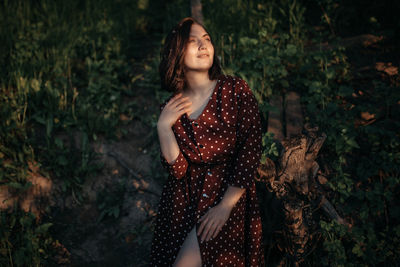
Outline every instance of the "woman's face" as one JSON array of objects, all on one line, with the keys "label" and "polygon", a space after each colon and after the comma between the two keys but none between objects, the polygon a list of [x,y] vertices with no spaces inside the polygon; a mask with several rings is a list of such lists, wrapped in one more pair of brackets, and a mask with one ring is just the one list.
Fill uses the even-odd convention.
[{"label": "woman's face", "polygon": [[208,71],[211,67],[213,63],[214,52],[214,48],[211,42],[210,37],[203,27],[197,24],[192,24],[191,28],[184,58],[184,65],[186,70],[193,71]]}]

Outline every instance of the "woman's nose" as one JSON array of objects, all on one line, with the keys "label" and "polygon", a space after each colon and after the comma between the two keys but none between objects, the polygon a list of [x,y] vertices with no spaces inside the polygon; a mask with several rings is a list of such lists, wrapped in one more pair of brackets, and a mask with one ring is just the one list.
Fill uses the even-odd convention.
[{"label": "woman's nose", "polygon": [[202,50],[200,49],[205,49],[206,48],[206,44],[205,40],[199,40],[199,49]]}]

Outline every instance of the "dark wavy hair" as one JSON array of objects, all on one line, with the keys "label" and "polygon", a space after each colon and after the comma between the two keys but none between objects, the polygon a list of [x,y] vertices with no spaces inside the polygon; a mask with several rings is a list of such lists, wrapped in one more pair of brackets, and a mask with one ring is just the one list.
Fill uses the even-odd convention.
[{"label": "dark wavy hair", "polygon": [[[176,93],[180,92],[185,88],[186,84],[183,60],[186,52],[186,48],[192,24],[197,24],[201,26],[206,30],[204,26],[191,17],[188,17],[181,20],[169,33],[166,38],[165,43],[161,52],[161,60],[159,66],[159,72],[161,80],[161,85],[162,89]],[[213,80],[223,73],[222,72],[218,58],[214,49],[213,63],[209,71],[209,78]]]}]

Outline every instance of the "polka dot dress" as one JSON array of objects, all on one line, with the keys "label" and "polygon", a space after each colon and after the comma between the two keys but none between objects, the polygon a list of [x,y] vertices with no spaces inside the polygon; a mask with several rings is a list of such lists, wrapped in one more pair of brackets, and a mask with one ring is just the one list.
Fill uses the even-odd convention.
[{"label": "polka dot dress", "polygon": [[[256,99],[245,81],[239,78],[221,75],[209,100],[199,117],[193,120],[184,113],[172,127],[180,149],[178,157],[173,164],[168,164],[160,150],[160,156],[162,164],[169,173],[169,177],[163,188],[161,199],[159,204],[151,250],[151,266],[172,266],[185,239],[195,225],[197,230],[201,224],[197,221],[211,208],[221,201],[228,186],[233,186],[247,189],[232,210],[229,218],[216,238],[199,243],[202,266],[264,266],[264,257],[261,237],[262,233],[258,202],[255,189],[254,174],[259,165],[261,154],[261,129],[260,116]],[[161,105],[161,111],[169,100]]]}]

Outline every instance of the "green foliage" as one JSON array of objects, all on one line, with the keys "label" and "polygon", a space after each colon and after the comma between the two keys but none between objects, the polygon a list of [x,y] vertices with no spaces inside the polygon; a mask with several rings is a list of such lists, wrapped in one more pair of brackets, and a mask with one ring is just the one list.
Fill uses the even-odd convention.
[{"label": "green foliage", "polygon": [[[1,77],[2,103],[2,114],[6,119],[1,128],[2,135],[7,137],[0,142],[4,160],[11,160],[16,165],[15,151],[19,151],[20,164],[26,166],[26,157],[38,159],[54,178],[65,179],[65,187],[82,184],[86,176],[95,171],[95,166],[90,162],[93,157],[89,147],[89,141],[101,134],[112,137],[119,122],[119,116],[124,110],[121,97],[125,90],[121,84],[129,75],[129,69],[124,57],[121,53],[121,38],[112,33],[115,28],[113,21],[105,16],[101,8],[91,10],[93,4],[88,0],[84,9],[93,17],[86,18],[84,12],[76,12],[80,3],[58,4],[49,1],[41,1],[40,3],[18,2],[4,2],[3,15],[4,22],[1,33],[6,41],[9,57],[4,57],[1,65],[8,66],[8,72]],[[81,148],[74,148],[71,141],[64,143],[60,135],[66,131],[72,140],[81,135]],[[4,179],[17,180],[13,178],[3,176]],[[8,15],[14,13],[19,19]],[[20,174],[19,182],[24,179]],[[11,28],[14,33],[8,32]]]},{"label": "green foliage", "polygon": [[266,158],[269,158],[274,161],[278,159],[279,154],[277,145],[276,144],[273,139],[274,135],[273,137],[274,134],[270,132],[267,132],[263,134],[262,138],[263,154],[262,152],[261,162],[265,164]]},{"label": "green foliage", "polygon": [[[391,109],[399,98],[398,90],[394,89],[396,85],[375,83],[374,88],[376,93],[371,101],[357,102],[354,98],[354,88],[358,85],[352,82],[344,54],[340,51],[324,52],[317,52],[309,61],[320,66],[318,71],[303,73],[298,81],[303,81],[304,98],[310,121],[320,126],[328,136],[325,146],[325,152],[329,159],[334,170],[334,174],[330,179],[330,186],[335,193],[337,206],[342,207],[342,212],[345,217],[352,220],[354,224],[351,230],[346,231],[339,226],[331,224],[322,224],[323,232],[325,238],[324,246],[328,253],[328,259],[323,263],[327,266],[350,266],[350,264],[365,266],[394,263],[398,260],[400,240],[395,231],[399,224],[400,217],[396,209],[388,209],[399,200],[394,194],[399,188],[399,166],[400,161],[399,144],[399,124],[390,113],[376,115],[381,117],[381,121],[365,126],[357,126],[356,122],[360,113],[364,111],[375,112],[383,107],[387,111]],[[320,81],[310,81],[316,77],[320,77]],[[371,90],[369,87],[362,90]],[[306,76],[309,81],[304,80]]]},{"label": "green foliage", "polygon": [[[353,77],[343,49],[339,47],[335,50],[325,51],[313,51],[308,53],[293,80],[293,84],[301,90],[303,103],[306,109],[306,120],[319,127],[328,136],[323,151],[329,162],[332,172],[329,181],[329,185],[335,194],[334,202],[346,219],[352,221],[352,229],[347,229],[333,222],[329,223],[321,222],[321,226],[324,239],[324,248],[328,255],[322,258],[324,266],[366,266],[395,263],[398,259],[400,245],[398,236],[393,233],[400,223],[400,218],[396,208],[392,211],[388,208],[399,200],[394,194],[399,188],[399,170],[400,156],[399,135],[400,123],[395,120],[391,111],[400,96],[395,89],[398,85],[391,83],[383,84],[375,80],[373,87],[362,89],[368,91],[373,89],[376,93],[372,99],[361,102],[354,97],[356,91],[352,89],[358,86]],[[360,113],[366,111],[376,113],[381,119],[375,123],[367,125],[358,125]],[[382,108],[386,111],[380,114],[376,112]]]},{"label": "green foliage", "polygon": [[1,118],[5,118],[0,120],[0,132],[1,136],[0,145],[0,184],[15,183],[24,183],[26,175],[27,166],[26,161],[32,158],[32,149],[27,141],[27,134],[25,126],[25,115],[26,105],[23,103],[18,103],[24,95],[20,93],[20,97],[16,96],[16,93],[10,90],[1,87],[0,92],[0,98],[2,105],[0,105]]},{"label": "green foliage", "polygon": [[[344,217],[354,222],[351,230],[344,230],[343,226],[321,223],[325,239],[324,246],[328,253],[328,260],[324,261],[326,266],[347,266],[351,263],[357,266],[367,266],[385,263],[387,264],[397,262],[399,253],[399,237],[394,230],[398,228],[400,218],[397,209],[389,209],[399,200],[395,193],[399,188],[400,179],[399,174],[400,152],[399,133],[400,123],[395,119],[393,107],[400,96],[396,88],[399,84],[374,81],[372,88],[364,88],[365,91],[375,90],[374,98],[360,102],[354,97],[356,84],[352,80],[351,75],[343,50],[324,52],[320,51],[312,53],[308,62],[319,67],[311,72],[309,67],[306,73],[302,73],[296,81],[303,86],[304,100],[309,120],[320,127],[328,136],[324,149],[333,170],[329,185],[336,194],[335,201],[338,207],[342,207]],[[356,125],[362,111],[368,111],[375,114],[381,119],[373,124],[361,125]]]},{"label": "green foliage", "polygon": [[46,264],[55,264],[52,261],[54,251],[54,242],[52,238],[49,234],[48,229],[53,225],[50,223],[38,224],[33,214],[24,212],[17,209],[14,213],[0,212],[0,225],[3,225],[0,229],[0,266],[43,266]]},{"label": "green foliage", "polygon": [[107,217],[110,217],[116,219],[120,216],[120,212],[122,207],[123,196],[126,190],[125,183],[126,185],[126,177],[118,182],[116,189],[112,190],[106,188],[98,194],[97,199],[98,209],[100,210],[100,214],[97,219],[97,223],[101,221]]}]

